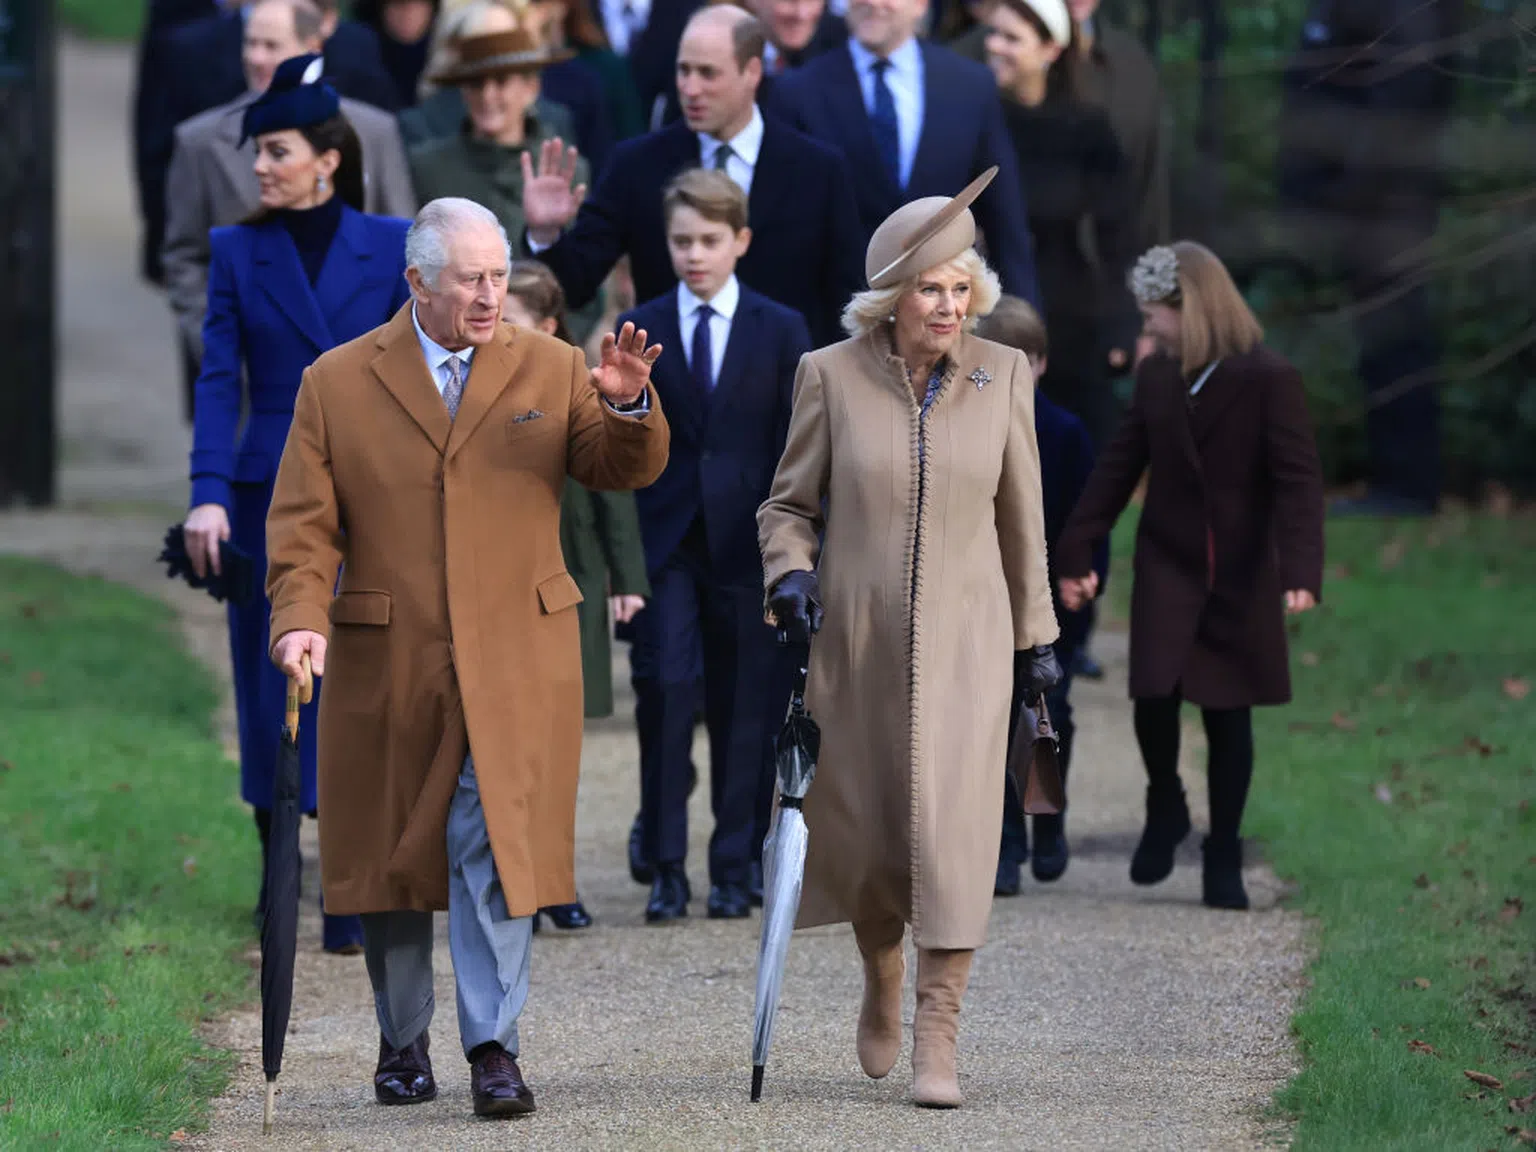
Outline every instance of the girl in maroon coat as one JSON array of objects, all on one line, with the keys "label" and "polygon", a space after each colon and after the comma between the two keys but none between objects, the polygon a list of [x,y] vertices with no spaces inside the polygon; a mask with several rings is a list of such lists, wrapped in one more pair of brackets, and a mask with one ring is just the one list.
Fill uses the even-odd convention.
[{"label": "girl in maroon coat", "polygon": [[1284,614],[1309,610],[1320,595],[1323,560],[1323,503],[1321,473],[1298,372],[1262,342],[1262,330],[1217,256],[1188,241],[1151,249],[1130,274],[1151,353],[1138,367],[1134,398],[1122,425],[1100,458],[1059,542],[1056,563],[1063,604],[1073,610],[1097,594],[1091,549],[1113,526],[1145,471],[1149,479],[1135,547],[1131,616],[1130,681],[1136,735],[1148,774],[1146,825],[1130,866],[1137,884],[1157,884],[1172,872],[1175,848],[1190,832],[1190,817],[1178,771],[1181,702],[1200,706],[1209,746],[1210,833],[1204,844],[1203,897],[1213,907],[1246,909],[1239,830],[1253,766],[1251,707],[1287,703],[1290,693]]}]

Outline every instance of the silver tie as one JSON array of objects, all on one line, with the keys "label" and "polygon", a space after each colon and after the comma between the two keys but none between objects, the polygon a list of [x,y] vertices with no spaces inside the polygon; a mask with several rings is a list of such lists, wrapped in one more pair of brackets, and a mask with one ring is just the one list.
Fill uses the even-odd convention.
[{"label": "silver tie", "polygon": [[462,373],[462,360],[457,356],[450,356],[447,361],[450,377],[444,388],[443,397],[451,419],[455,419],[462,399],[464,384]]}]

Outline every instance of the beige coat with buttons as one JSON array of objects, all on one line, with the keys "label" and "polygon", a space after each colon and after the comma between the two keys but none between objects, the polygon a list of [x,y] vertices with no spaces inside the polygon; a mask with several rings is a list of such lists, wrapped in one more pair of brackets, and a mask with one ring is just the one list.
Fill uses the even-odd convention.
[{"label": "beige coat with buttons", "polygon": [[568,474],[590,489],[630,489],[651,483],[666,463],[670,433],[653,390],[644,417],[617,415],[600,402],[579,350],[542,334],[508,327],[475,353],[457,419],[451,421],[422,355],[407,304],[388,324],[320,357],[303,377],[267,523],[272,637],[302,628],[331,635],[319,717],[319,810],[325,908],[335,914],[447,907],[446,816],[466,749],[472,751],[495,862],[511,916],[575,899],[572,844],[584,705],[576,607],[582,596],[564,566],[559,536],[561,494]]},{"label": "beige coat with buttons", "polygon": [[903,919],[921,948],[974,949],[985,941],[999,848],[1013,651],[1051,642],[1058,636],[1047,576],[1032,373],[1022,353],[965,334],[956,342],[944,386],[921,423],[918,399],[883,330],[810,353],[801,360],[787,445],[758,521],[768,589],[792,570],[817,568],[825,610],[824,626],[812,644],[807,701],[823,735],[817,773],[803,807],[810,840],[799,927],[844,921]]}]

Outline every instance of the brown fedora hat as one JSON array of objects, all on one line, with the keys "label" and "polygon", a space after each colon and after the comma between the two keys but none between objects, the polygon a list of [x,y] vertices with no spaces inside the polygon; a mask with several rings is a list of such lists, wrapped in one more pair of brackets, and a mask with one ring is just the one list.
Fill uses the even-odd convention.
[{"label": "brown fedora hat", "polygon": [[464,37],[454,42],[454,60],[430,75],[430,82],[439,85],[460,84],[489,77],[516,73],[531,74],[571,57],[571,52],[551,50],[522,28]]},{"label": "brown fedora hat", "polygon": [[976,234],[975,221],[969,207],[997,174],[998,168],[994,166],[984,172],[955,197],[927,197],[909,202],[892,213],[873,233],[866,252],[866,274],[870,289],[881,289],[898,285],[916,275],[957,258],[974,245]]}]

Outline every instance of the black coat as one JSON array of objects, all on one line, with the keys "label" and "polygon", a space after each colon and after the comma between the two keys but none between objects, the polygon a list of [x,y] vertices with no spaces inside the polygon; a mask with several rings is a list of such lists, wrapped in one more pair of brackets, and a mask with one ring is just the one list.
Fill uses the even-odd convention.
[{"label": "black coat", "polygon": [[1129,694],[1136,698],[1164,697],[1179,689],[1187,700],[1203,707],[1230,708],[1283,703],[1291,698],[1282,594],[1299,588],[1321,596],[1324,550],[1322,476],[1299,373],[1278,354],[1262,346],[1252,352],[1222,360],[1192,403],[1178,365],[1166,356],[1151,357],[1140,368],[1134,398],[1116,436],[1101,455],[1059,543],[1055,567],[1058,576],[1082,577],[1093,567],[1093,544],[1107,536],[1145,471],[1149,479],[1133,557]]},{"label": "black coat", "polygon": [[[842,340],[838,317],[854,293],[864,288],[864,247],[846,166],[836,152],[768,118],[749,196],[750,248],[736,268],[743,285],[803,314],[816,347]],[[665,185],[680,171],[701,162],[698,138],[681,122],[617,145],[608,165],[583,203],[574,224],[557,244],[539,255],[561,282],[572,308],[591,300],[620,256],[628,254],[637,299],[644,301],[663,295],[676,284],[663,226],[662,196]]]}]

